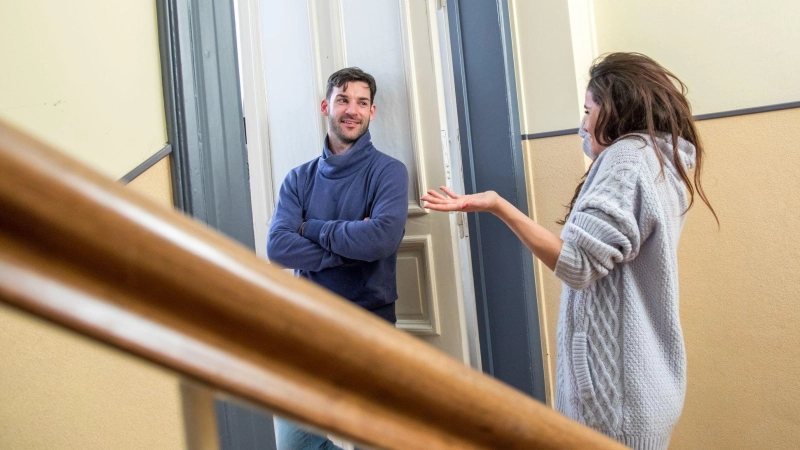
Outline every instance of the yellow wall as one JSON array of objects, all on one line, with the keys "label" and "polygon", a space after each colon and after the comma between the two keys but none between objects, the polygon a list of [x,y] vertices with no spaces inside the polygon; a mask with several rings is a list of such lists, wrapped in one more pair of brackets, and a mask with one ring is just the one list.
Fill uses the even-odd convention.
[{"label": "yellow wall", "polygon": [[0,86],[0,117],[58,146],[71,155],[115,179],[120,178],[163,147],[166,140],[162,95],[155,1],[99,0],[55,1],[54,0],[0,1],[0,60],[3,68]]},{"label": "yellow wall", "polygon": [[790,102],[800,101],[800,2],[792,0],[704,0],[641,1],[637,0],[509,0],[522,129],[523,135],[578,127],[582,112],[583,94],[588,78],[588,68],[593,57],[616,51],[637,51],[651,56],[680,77],[689,87],[689,96],[695,115]]},{"label": "yellow wall", "polygon": [[[8,121],[59,147],[74,157],[115,179],[130,171],[164,146],[166,141],[159,60],[155,2],[141,2],[88,0],[65,2],[32,0],[0,2],[0,59],[4,68],[0,88],[0,120]],[[0,304],[0,449],[62,448],[67,449],[186,449],[179,377]],[[163,160],[131,183],[131,187],[168,207],[172,206],[168,160]]]}]

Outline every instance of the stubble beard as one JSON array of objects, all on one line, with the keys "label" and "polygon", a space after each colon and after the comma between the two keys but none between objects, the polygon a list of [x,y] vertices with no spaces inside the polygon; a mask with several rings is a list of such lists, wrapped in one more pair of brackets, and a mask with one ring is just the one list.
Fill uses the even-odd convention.
[{"label": "stubble beard", "polygon": [[368,118],[364,120],[361,128],[359,129],[354,138],[347,137],[341,126],[340,119],[351,118],[347,116],[336,118],[329,116],[328,119],[329,128],[339,141],[344,144],[351,145],[364,135],[368,131],[370,122]]}]

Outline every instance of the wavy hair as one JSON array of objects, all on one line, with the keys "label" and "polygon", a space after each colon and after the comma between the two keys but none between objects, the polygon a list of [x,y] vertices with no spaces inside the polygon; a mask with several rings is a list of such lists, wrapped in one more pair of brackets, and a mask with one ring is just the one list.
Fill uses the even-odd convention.
[{"label": "wavy hair", "polygon": [[[719,226],[719,220],[701,185],[704,149],[697,132],[686,95],[688,91],[684,83],[668,70],[649,57],[639,53],[610,53],[595,60],[589,71],[590,79],[587,89],[600,109],[593,134],[599,145],[608,146],[626,137],[635,137],[645,141],[638,133],[647,134],[655,144],[657,135],[670,136],[673,149],[673,163],[689,194],[689,204],[684,214],[693,206],[695,192],[710,210]],[[680,160],[678,148],[679,136],[696,147],[696,163],[692,180]],[[564,220],[557,223],[564,224],[571,213],[586,177],[586,173],[575,191]],[[660,151],[656,151],[663,172],[664,156]]]}]

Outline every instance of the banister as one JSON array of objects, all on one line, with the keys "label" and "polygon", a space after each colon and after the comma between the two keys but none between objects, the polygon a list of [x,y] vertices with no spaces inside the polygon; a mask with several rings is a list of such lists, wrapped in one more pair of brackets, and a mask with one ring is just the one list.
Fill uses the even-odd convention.
[{"label": "banister", "polygon": [[159,206],[65,156],[45,144],[0,122],[0,300],[278,413],[366,444],[389,449],[469,449],[473,448],[532,449],[620,449],[625,447],[590,429],[569,420],[529,397],[452,359],[325,290],[265,262],[237,244],[178,213]]}]

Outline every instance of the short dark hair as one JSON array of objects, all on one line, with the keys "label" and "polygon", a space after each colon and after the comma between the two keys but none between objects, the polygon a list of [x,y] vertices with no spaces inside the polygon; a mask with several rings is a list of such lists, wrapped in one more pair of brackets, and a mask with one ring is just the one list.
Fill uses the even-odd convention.
[{"label": "short dark hair", "polygon": [[369,86],[370,94],[370,104],[374,103],[374,99],[377,89],[376,83],[374,77],[357,67],[348,67],[335,72],[328,78],[326,92],[326,99],[330,99],[331,94],[334,88],[344,86],[350,82],[364,82]]}]

